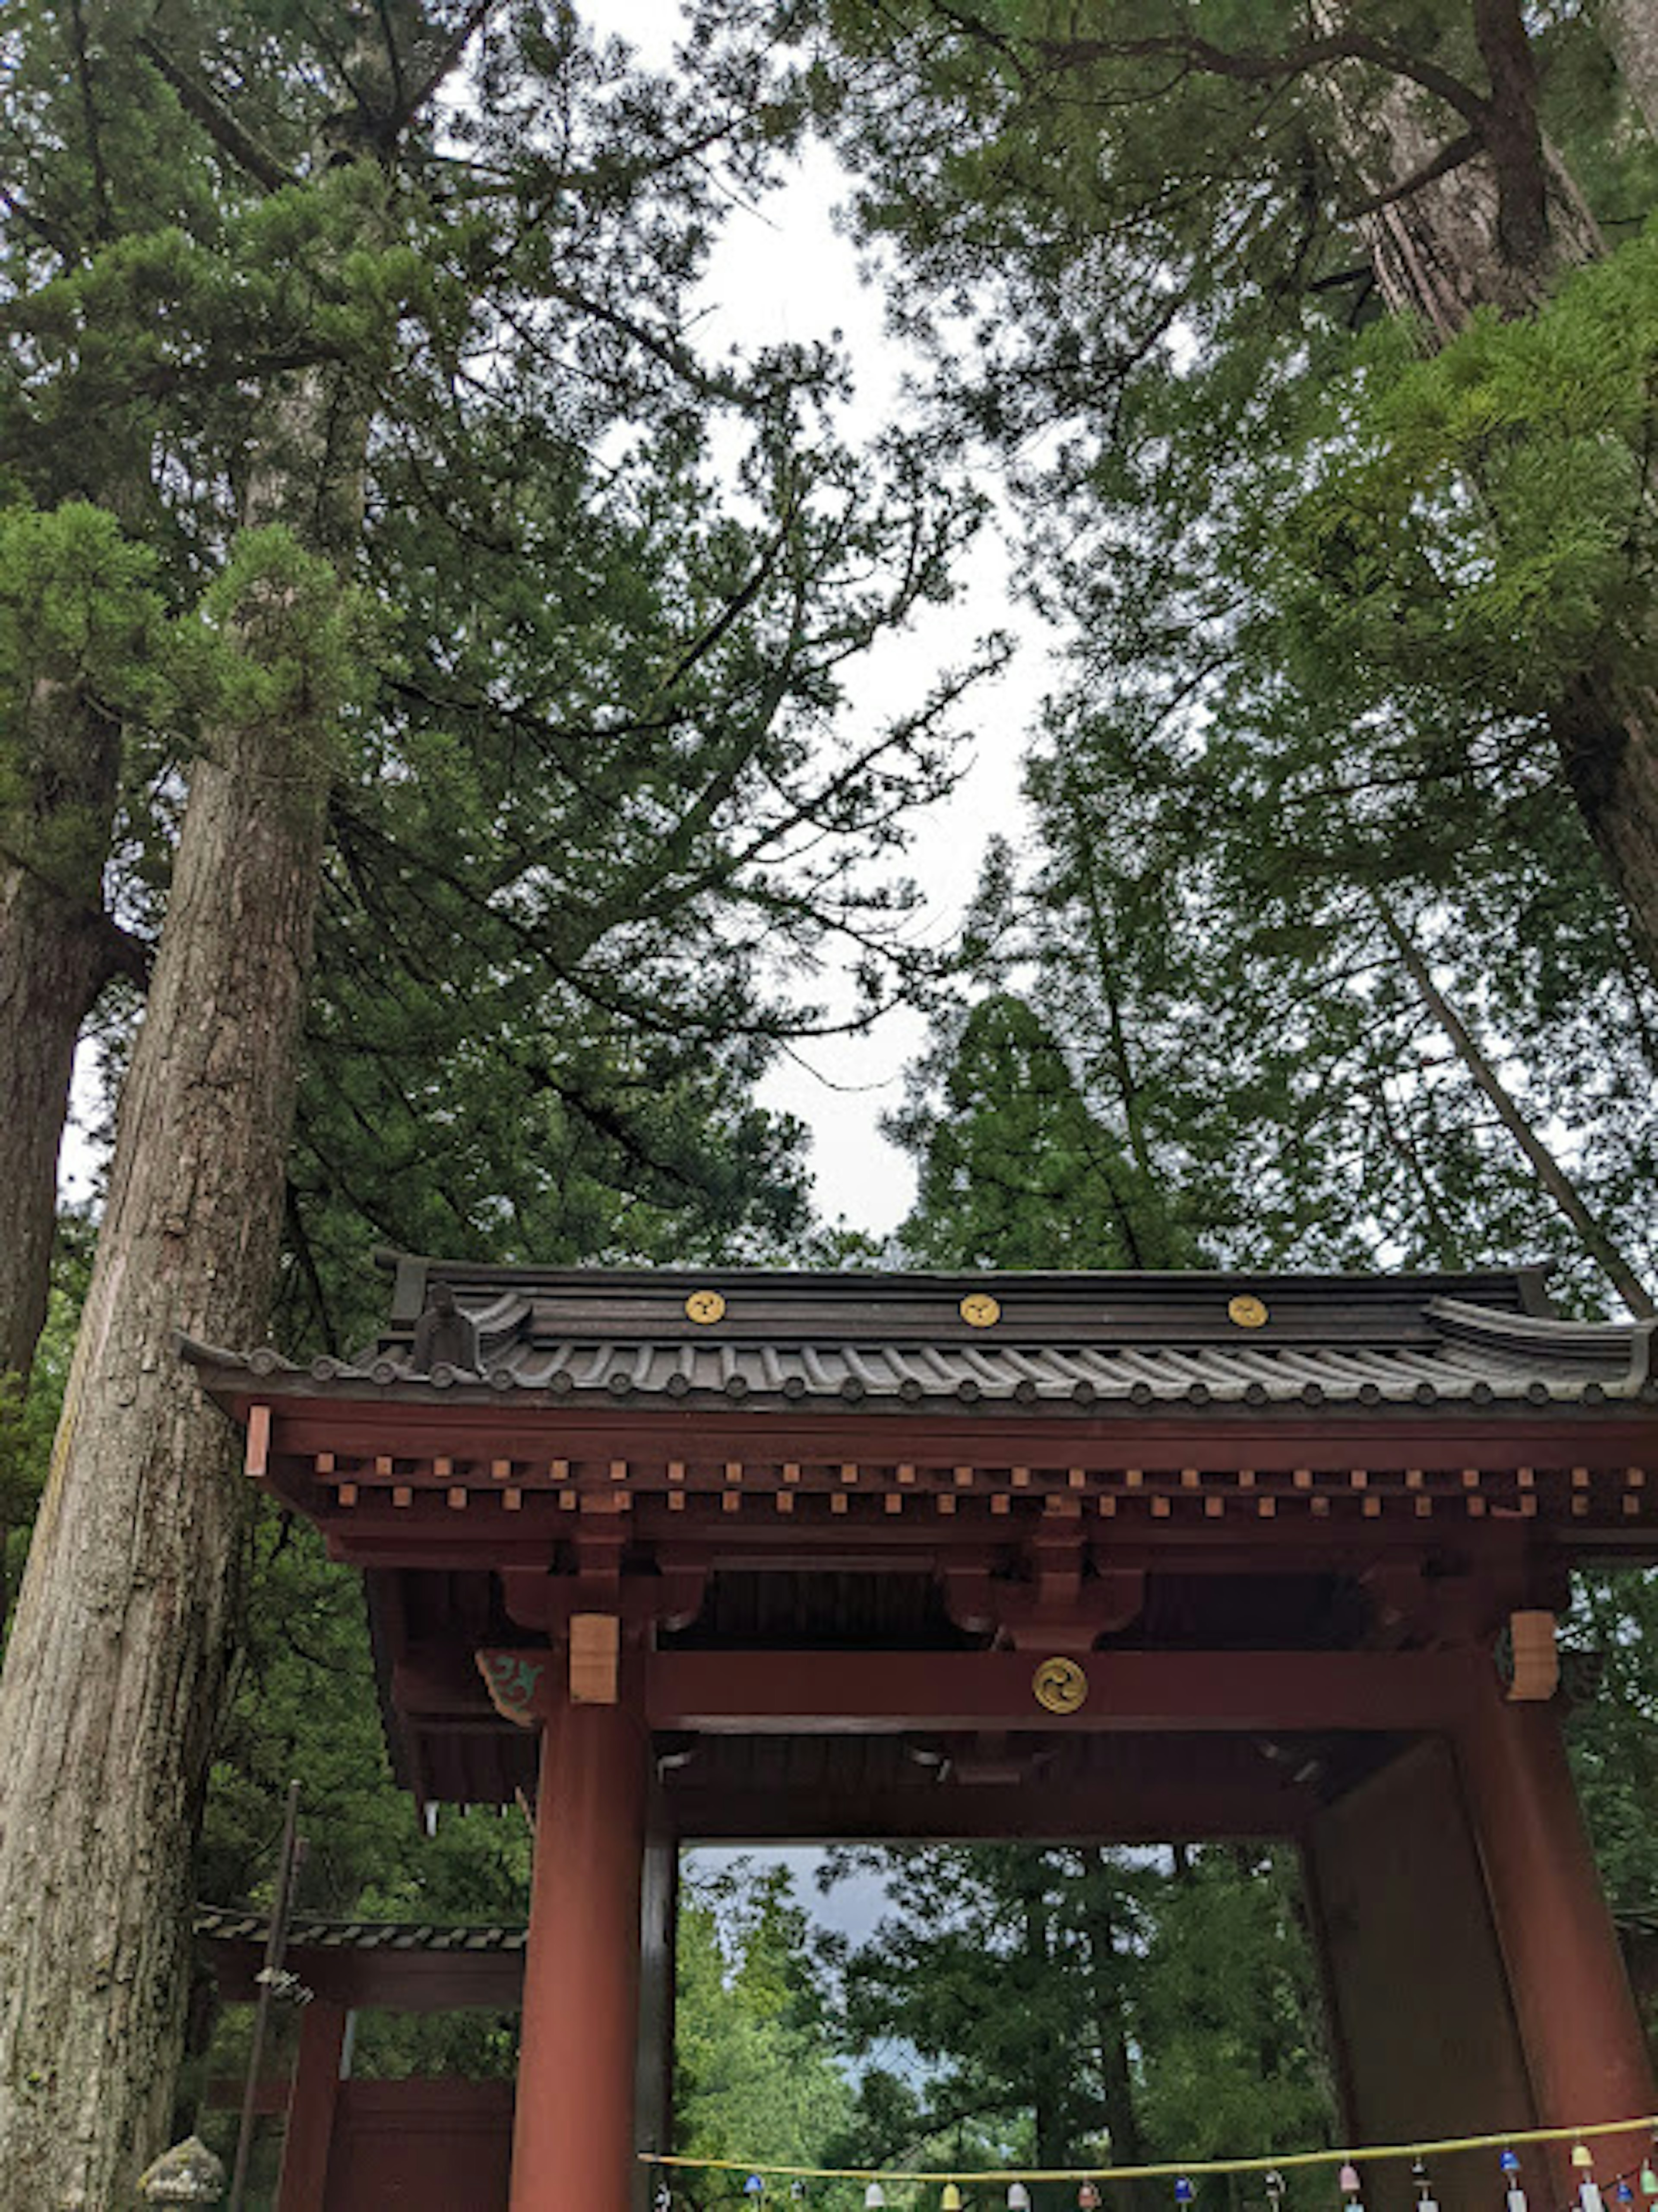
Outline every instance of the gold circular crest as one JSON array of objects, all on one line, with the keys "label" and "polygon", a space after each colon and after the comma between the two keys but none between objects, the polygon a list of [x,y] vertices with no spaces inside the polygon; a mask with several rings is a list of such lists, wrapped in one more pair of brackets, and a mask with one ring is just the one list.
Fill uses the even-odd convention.
[{"label": "gold circular crest", "polygon": [[969,1294],[961,1300],[958,1310],[963,1319],[973,1327],[981,1328],[993,1326],[1000,1318],[1001,1310],[999,1302],[990,1294],[981,1292]]},{"label": "gold circular crest", "polygon": [[1033,1676],[1033,1692],[1037,1702],[1048,1711],[1066,1716],[1080,1709],[1088,1696],[1088,1680],[1083,1668],[1072,1659],[1055,1656],[1042,1662]]},{"label": "gold circular crest", "polygon": [[1245,1294],[1232,1297],[1228,1307],[1229,1318],[1237,1326],[1248,1328],[1255,1328],[1263,1326],[1268,1319],[1268,1309],[1261,1299],[1253,1295]]},{"label": "gold circular crest", "polygon": [[684,1305],[685,1313],[691,1321],[699,1324],[708,1325],[717,1322],[724,1317],[726,1310],[726,1302],[723,1295],[715,1290],[695,1291],[687,1297]]}]

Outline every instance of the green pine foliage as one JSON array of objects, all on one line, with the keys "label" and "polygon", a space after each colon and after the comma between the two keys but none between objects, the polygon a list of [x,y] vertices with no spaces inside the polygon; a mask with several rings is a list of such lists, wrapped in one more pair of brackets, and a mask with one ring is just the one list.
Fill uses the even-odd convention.
[{"label": "green pine foliage", "polygon": [[1091,1112],[1054,1037],[1029,1004],[1005,992],[991,994],[969,1007],[913,1076],[911,1105],[891,1120],[889,1131],[916,1156],[920,1170],[917,1204],[900,1235],[920,1264],[945,1268],[1136,1268],[1177,1264],[1183,1246],[1161,1190],[1126,1144]]},{"label": "green pine foliage", "polygon": [[[88,502],[146,598],[119,668],[88,668],[99,708],[120,724],[122,781],[104,876],[110,906],[142,942],[157,927],[186,763],[229,697],[187,649],[220,632],[247,485],[282,453],[271,404],[307,374],[340,378],[369,434],[363,509],[321,518],[355,580],[357,616],[319,599],[308,701],[335,792],[282,1313],[289,1341],[344,1345],[366,1325],[351,1280],[368,1243],[573,1257],[773,1249],[805,1232],[798,1132],[755,1110],[750,1087],[780,1036],[831,1025],[802,982],[826,954],[851,966],[859,1022],[918,972],[898,856],[913,807],[948,779],[957,702],[977,662],[853,725],[843,711],[848,668],[920,605],[944,597],[981,505],[902,439],[854,456],[831,426],[847,373],[824,348],[790,346],[704,357],[685,304],[730,199],[765,190],[799,119],[754,53],[718,30],[698,40],[695,70],[657,76],[557,9],[517,9],[452,52],[461,10],[401,4],[328,20],[267,0],[140,21],[118,6],[33,4],[8,12],[0,129],[20,155],[0,254],[0,509],[23,533]],[[386,116],[339,41],[349,35],[389,58],[395,100],[451,69],[454,97]]]},{"label": "green pine foliage", "polygon": [[[1613,251],[1559,283],[1540,313],[1483,317],[1430,358],[1416,330],[1381,318],[1360,187],[1327,72],[1296,10],[1205,4],[1096,8],[1084,25],[1042,2],[943,9],[918,0],[873,16],[828,4],[774,10],[855,174],[860,228],[883,254],[895,319],[927,349],[936,434],[987,448],[1011,495],[1030,600],[1059,627],[1067,655],[1029,769],[1039,846],[1001,911],[973,997],[1014,987],[1060,1047],[1088,1114],[1181,1224],[1176,1251],[1236,1265],[1455,1264],[1531,1252],[1557,1260],[1567,1302],[1595,1311],[1619,1295],[1594,1241],[1546,1194],[1413,979],[1398,939],[1415,949],[1532,1131],[1546,1132],[1600,1239],[1651,1285],[1655,998],[1638,944],[1583,823],[1578,741],[1562,735],[1563,702],[1648,682],[1654,625],[1649,523],[1653,148],[1582,10],[1526,19],[1545,122],[1589,196]],[[1369,44],[1342,68],[1343,95],[1362,116],[1409,84],[1450,146],[1487,82],[1470,9],[1379,0],[1335,21]],[[920,1158],[948,1113],[942,1071],[969,1016],[947,1016],[908,1128]]]},{"label": "green pine foliage", "polygon": [[[908,2047],[908,2066],[878,2062],[862,2081],[858,2127],[847,2141],[858,2160],[889,2168],[1034,2169],[1245,2154],[1325,2144],[1334,2124],[1333,2086],[1319,2032],[1315,1977],[1291,1858],[1272,1847],[1215,1846],[1174,1850],[973,1845],[835,1850],[826,1870],[831,1882],[854,1870],[884,1876],[889,1910],[865,1942],[834,1947],[852,2048],[865,2055]],[[1054,2183],[1033,2192],[1038,2207],[1059,2207],[1072,2193]]]},{"label": "green pine foliage", "polygon": [[[811,2166],[829,2165],[853,2112],[853,2091],[826,2028],[829,1995],[811,1950],[808,1923],[786,1869],[759,1870],[741,1861],[719,1874],[704,1874],[682,1887],[678,1928],[674,2139],[676,2151],[688,2157]],[[676,2202],[699,2208],[730,2202],[742,2188],[743,2173],[690,2169],[675,2178]],[[835,2212],[849,2212],[862,2193],[831,2186],[814,2188],[811,2201]],[[781,2197],[786,2185],[773,2180],[770,2193]]]}]

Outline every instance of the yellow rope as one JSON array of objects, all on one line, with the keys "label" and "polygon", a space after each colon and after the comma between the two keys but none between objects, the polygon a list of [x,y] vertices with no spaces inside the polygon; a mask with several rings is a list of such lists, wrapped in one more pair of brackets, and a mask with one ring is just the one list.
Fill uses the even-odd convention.
[{"label": "yellow rope", "polygon": [[657,2153],[640,2153],[641,2162],[659,2167],[752,2173],[802,2179],[987,2185],[1017,2179],[1029,2182],[1091,2180],[1107,2182],[1236,2172],[1256,2172],[1341,2163],[1436,2157],[1448,2154],[1655,2130],[1658,2115],[1572,2127],[1537,2128],[1410,2143],[1291,2153],[1240,2159],[1163,2162],[1135,2166],[1044,2169],[1015,2166],[975,2172],[951,2167],[932,2171],[879,2167],[833,2169]]}]

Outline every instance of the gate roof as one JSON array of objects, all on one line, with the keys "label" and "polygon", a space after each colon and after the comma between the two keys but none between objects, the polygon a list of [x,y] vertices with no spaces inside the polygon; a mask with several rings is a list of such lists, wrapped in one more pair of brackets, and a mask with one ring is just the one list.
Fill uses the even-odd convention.
[{"label": "gate roof", "polygon": [[[400,1260],[387,1328],[357,1358],[293,1364],[271,1353],[187,1347],[220,1394],[240,1392],[234,1377],[258,1378],[281,1393],[390,1394],[401,1401],[531,1398],[541,1404],[860,1407],[870,1413],[1000,1407],[1139,1414],[1157,1407],[1598,1405],[1658,1401],[1652,1323],[1573,1322],[1548,1310],[1540,1269],[1382,1276],[1183,1273],[938,1274],[531,1268]],[[434,1280],[448,1282],[478,1332],[477,1371],[440,1362],[422,1373],[410,1364],[415,1326]]]},{"label": "gate roof", "polygon": [[[1658,1330],[1652,1322],[1581,1323],[1550,1311],[1540,1269],[1393,1274],[804,1273],[502,1267],[398,1257],[387,1323],[359,1356],[293,1363],[273,1350],[184,1346],[207,1391],[246,1428],[248,1474],[320,1526],[335,1556],[366,1569],[384,1706],[398,1769],[425,1797],[506,1802],[533,1778],[532,1745],[486,1698],[472,1654],[489,1646],[546,1648],[562,1591],[606,1586],[647,1608],[661,1651],[981,1651],[1068,1604],[1099,1611],[1098,1650],[1354,1650],[1384,1612],[1406,1623],[1393,1634],[1432,1643],[1412,1613],[1467,1589],[1467,1632],[1487,1636],[1514,1606],[1557,1607],[1574,1556],[1658,1557]],[[452,1289],[477,1358],[415,1360],[416,1331],[437,1281]],[[726,1799],[759,1822],[774,1796],[764,1758],[732,1744]],[[1150,1751],[1076,1747],[1078,1793],[1121,1794],[1115,1761]],[[1229,1819],[1230,1750],[1209,1762],[1214,1823]],[[890,1827],[927,1819],[893,1768]],[[720,1792],[704,1787],[692,1830],[721,1818]],[[827,1805],[842,1785],[828,1769],[811,1785]]]}]

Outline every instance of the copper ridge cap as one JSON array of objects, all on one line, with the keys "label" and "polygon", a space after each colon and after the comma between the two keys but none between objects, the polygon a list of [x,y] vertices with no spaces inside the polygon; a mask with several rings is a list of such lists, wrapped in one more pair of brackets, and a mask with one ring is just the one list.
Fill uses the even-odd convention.
[{"label": "copper ridge cap", "polygon": [[1520,1295],[1525,1312],[1549,1318],[1544,1286],[1553,1263],[1535,1261],[1457,1270],[1307,1270],[1274,1267],[1156,1269],[1005,1269],[988,1267],[943,1269],[787,1267],[736,1263],[654,1265],[636,1262],[545,1265],[532,1261],[486,1261],[380,1248],[371,1253],[373,1265],[388,1273],[407,1267],[456,1285],[582,1291],[604,1285],[632,1291],[740,1285],[878,1298],[916,1292],[947,1296],[982,1285],[1054,1292],[1188,1294],[1264,1287],[1322,1295],[1340,1288],[1359,1296],[1405,1299],[1479,1291]]}]

